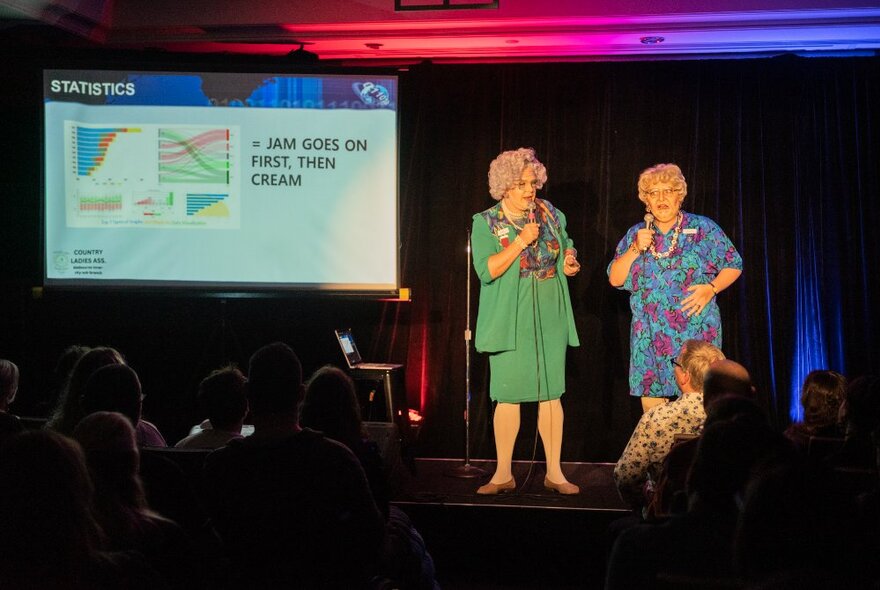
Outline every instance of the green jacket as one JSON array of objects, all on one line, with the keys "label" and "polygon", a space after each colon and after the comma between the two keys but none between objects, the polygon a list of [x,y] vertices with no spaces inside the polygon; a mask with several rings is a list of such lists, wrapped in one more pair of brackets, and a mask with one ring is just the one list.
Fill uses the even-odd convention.
[{"label": "green jacket", "polygon": [[[473,216],[471,240],[473,264],[481,283],[475,342],[476,351],[489,353],[513,350],[515,346],[517,307],[520,276],[519,264],[514,263],[499,277],[492,279],[488,269],[488,258],[503,250],[504,246],[494,230],[500,226],[506,226],[500,203]],[[560,253],[556,265],[556,279],[561,281],[568,325],[568,346],[580,346],[574,321],[567,280],[563,272],[565,251],[573,249],[573,243],[565,231],[566,221],[564,214],[543,198],[538,205],[550,218],[550,228],[560,245]],[[514,229],[510,234],[510,242],[515,236]]]}]

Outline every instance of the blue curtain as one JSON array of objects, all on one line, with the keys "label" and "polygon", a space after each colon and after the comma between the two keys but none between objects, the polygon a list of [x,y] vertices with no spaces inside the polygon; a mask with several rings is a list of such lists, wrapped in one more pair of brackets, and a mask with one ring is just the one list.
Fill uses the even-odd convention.
[{"label": "blue curtain", "polygon": [[[658,162],[678,162],[690,186],[683,208],[715,219],[741,251],[745,266],[742,278],[719,297],[723,320],[725,353],[750,369],[763,403],[780,429],[799,416],[799,386],[810,369],[830,368],[852,376],[877,370],[880,353],[875,337],[879,325],[871,306],[878,300],[880,271],[871,228],[880,204],[880,59],[855,57],[811,59],[785,56],[779,58],[667,62],[415,67],[402,83],[402,174],[402,197],[404,227],[418,227],[404,237],[404,279],[416,294],[409,322],[412,335],[400,345],[417,346],[431,361],[420,385],[427,388],[423,441],[449,455],[462,448],[463,360],[456,336],[463,325],[462,299],[466,278],[447,254],[464,241],[471,215],[492,205],[485,182],[489,162],[501,150],[531,145],[548,168],[549,180],[541,194],[565,212],[584,268],[570,285],[582,346],[569,352],[565,456],[615,461],[640,411],[627,394],[629,311],[627,295],[608,286],[605,270],[618,239],[645,214],[635,192],[639,171]],[[485,355],[474,355],[471,431],[477,455],[493,456]],[[529,456],[531,441],[523,437],[518,456]]]}]

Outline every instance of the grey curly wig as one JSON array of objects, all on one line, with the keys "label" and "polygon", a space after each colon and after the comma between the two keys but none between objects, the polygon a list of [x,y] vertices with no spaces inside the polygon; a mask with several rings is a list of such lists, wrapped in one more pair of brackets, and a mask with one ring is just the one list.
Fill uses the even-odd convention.
[{"label": "grey curly wig", "polygon": [[502,199],[507,191],[519,181],[524,170],[527,166],[531,166],[535,173],[537,182],[536,188],[541,189],[548,179],[545,166],[537,159],[533,148],[518,148],[520,149],[502,152],[490,164],[488,176],[489,190],[492,197],[496,200]]}]

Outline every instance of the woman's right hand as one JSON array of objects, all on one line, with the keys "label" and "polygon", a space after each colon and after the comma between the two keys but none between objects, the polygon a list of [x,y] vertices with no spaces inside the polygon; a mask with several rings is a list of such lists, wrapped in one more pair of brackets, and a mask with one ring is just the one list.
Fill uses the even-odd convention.
[{"label": "woman's right hand", "polygon": [[527,223],[519,234],[519,237],[524,241],[526,245],[531,245],[538,237],[540,232],[539,225],[540,224],[532,222],[534,223]]},{"label": "woman's right hand", "polygon": [[652,229],[643,228],[638,230],[635,241],[636,248],[641,252],[643,252],[649,248],[653,240],[654,233]]}]

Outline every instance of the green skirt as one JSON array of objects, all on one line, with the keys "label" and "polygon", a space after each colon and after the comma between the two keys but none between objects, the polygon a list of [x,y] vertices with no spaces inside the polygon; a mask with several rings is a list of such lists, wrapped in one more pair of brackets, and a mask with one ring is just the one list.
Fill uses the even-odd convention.
[{"label": "green skirt", "polygon": [[490,398],[494,401],[504,403],[514,403],[544,401],[559,399],[565,390],[565,365],[568,340],[568,327],[561,281],[556,277],[546,280],[520,278],[516,322],[516,349],[491,354],[489,358],[490,366]]}]

